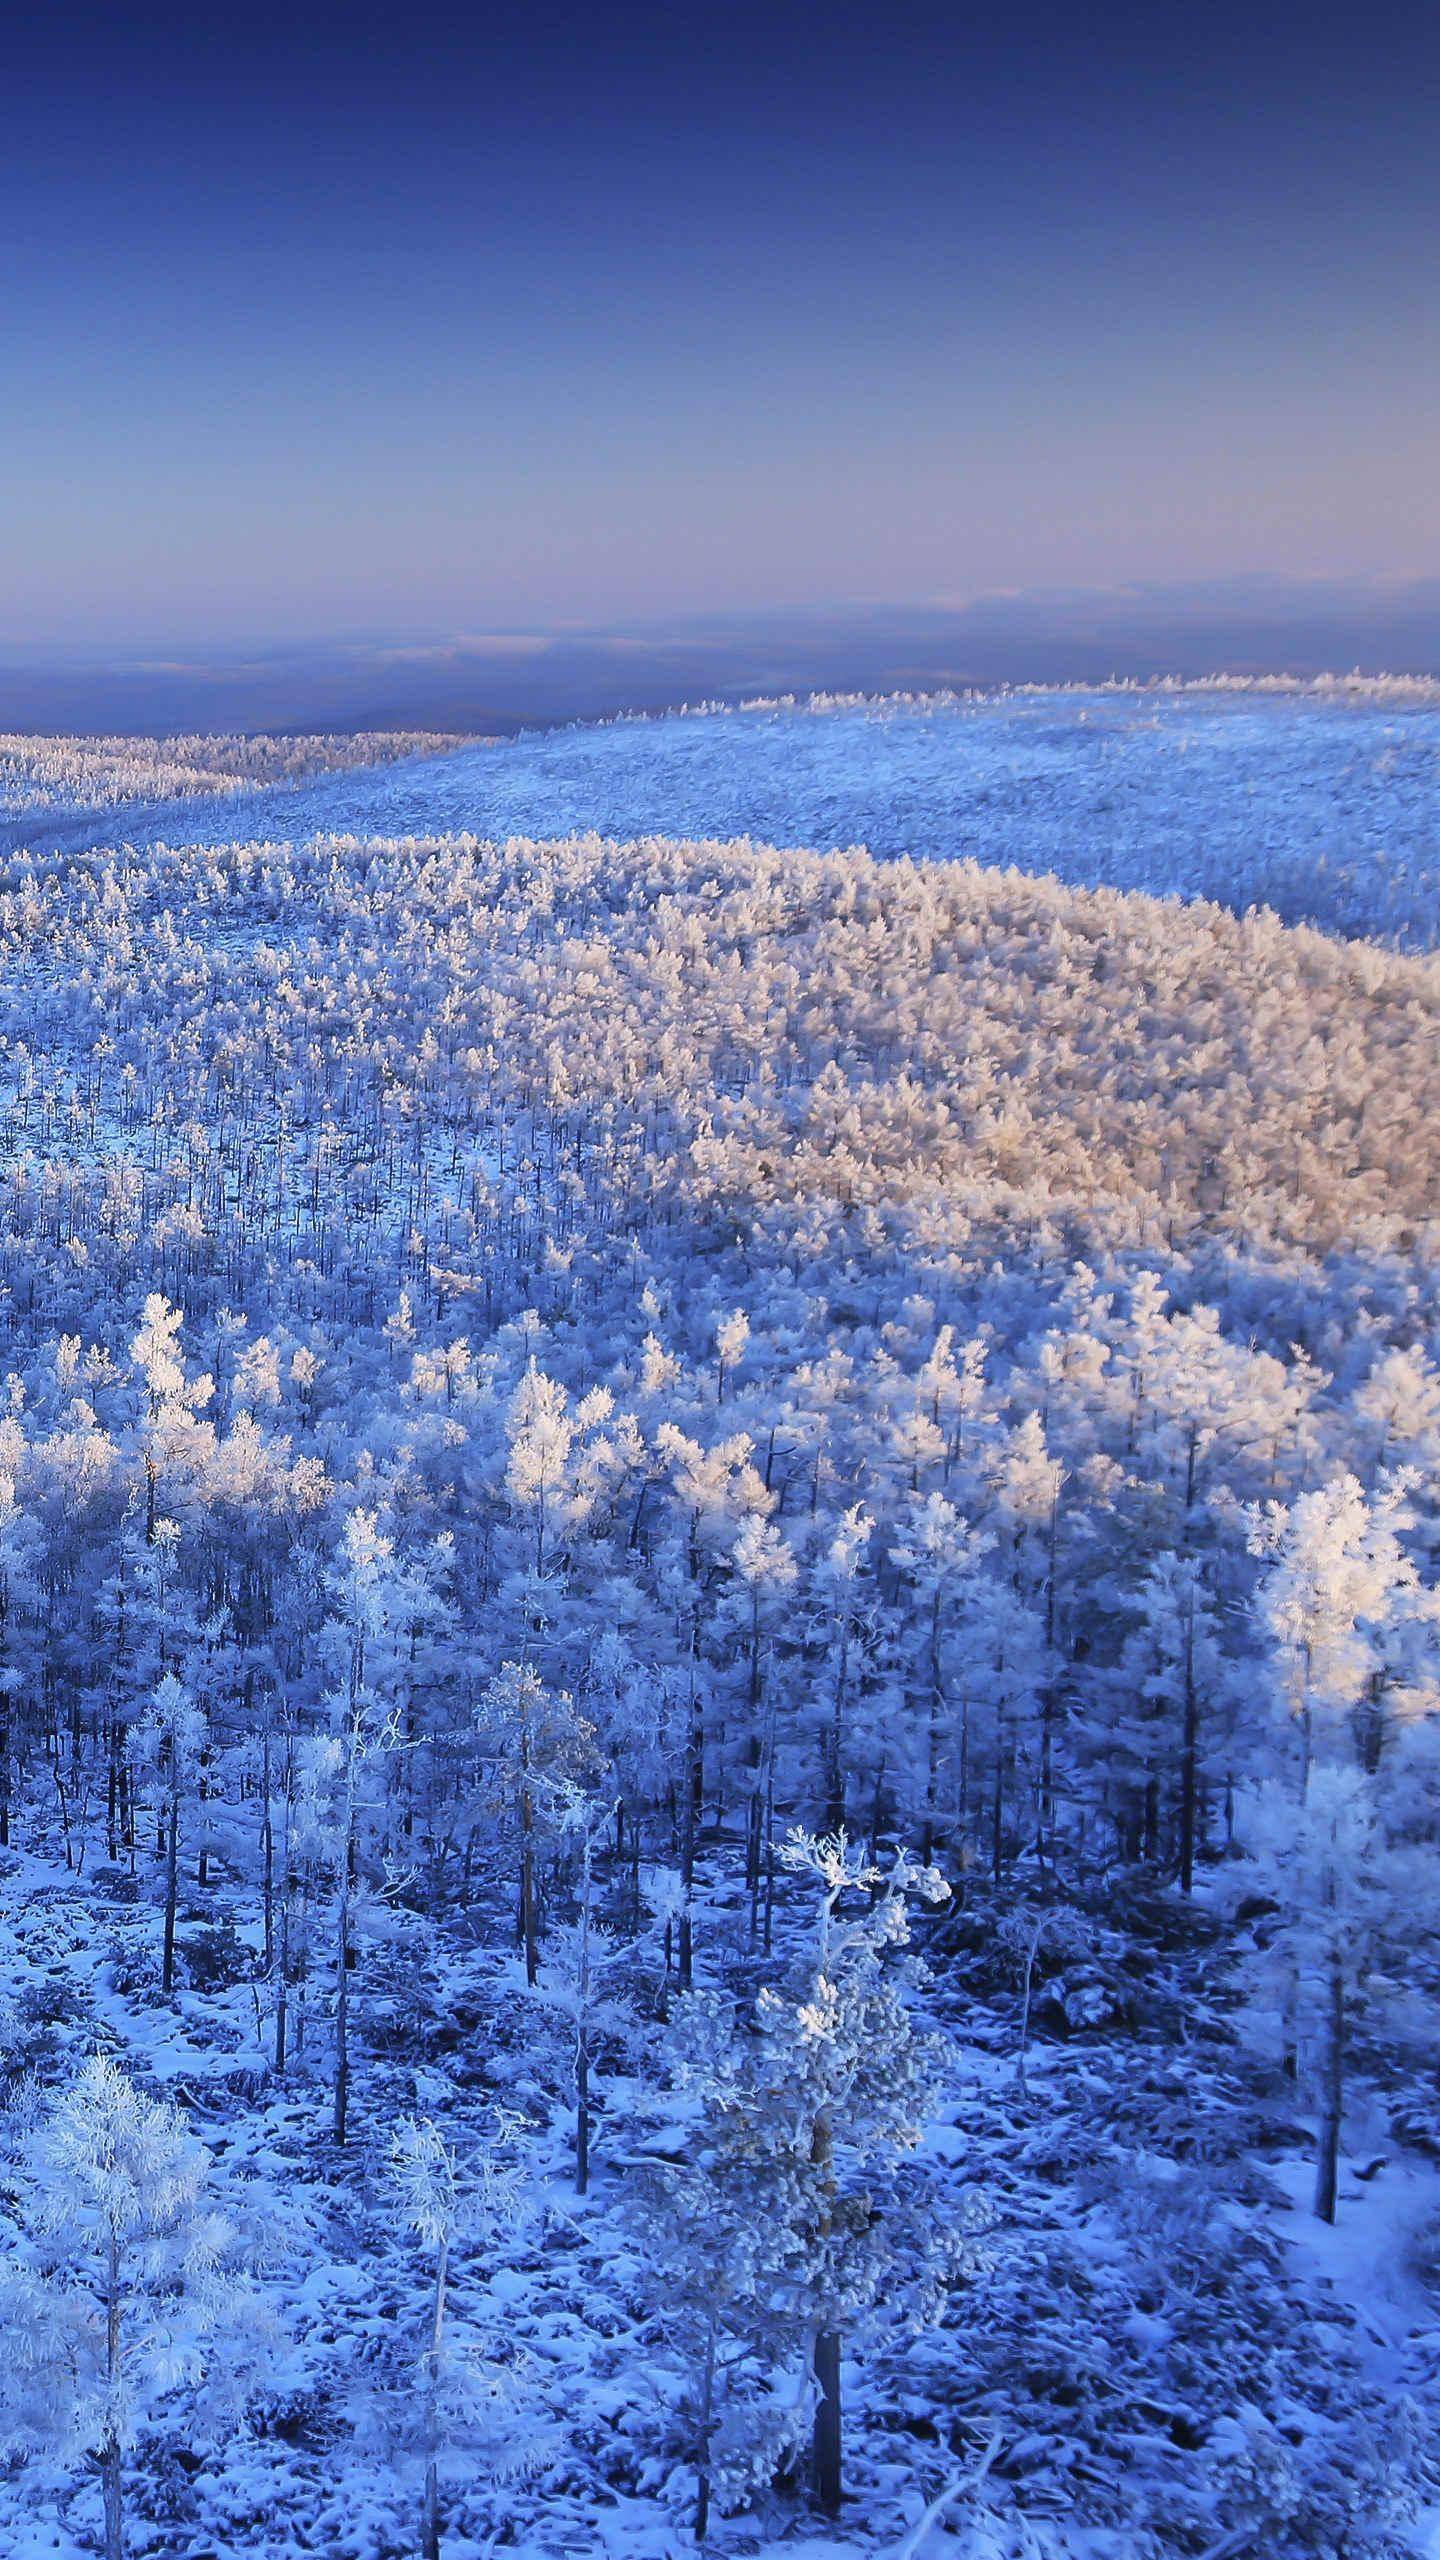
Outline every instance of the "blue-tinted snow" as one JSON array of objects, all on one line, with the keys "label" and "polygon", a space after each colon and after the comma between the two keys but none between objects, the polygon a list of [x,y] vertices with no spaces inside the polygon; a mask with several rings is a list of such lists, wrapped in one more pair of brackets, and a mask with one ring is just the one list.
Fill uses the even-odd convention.
[{"label": "blue-tinted snow", "polygon": [[[1053,692],[985,699],[945,707],[771,708],[579,727],[463,749],[444,758],[332,775],[253,799],[125,817],[127,838],[219,842],[243,833],[283,837],[315,831],[553,835],[593,829],[607,835],[750,836],[823,848],[863,843],[881,855],[958,856],[1056,874],[1069,882],[1208,897],[1236,908],[1268,903],[1286,920],[1429,947],[1440,935],[1440,707],[1391,700],[1157,693]],[[114,840],[114,813],[48,835],[52,844]]]}]

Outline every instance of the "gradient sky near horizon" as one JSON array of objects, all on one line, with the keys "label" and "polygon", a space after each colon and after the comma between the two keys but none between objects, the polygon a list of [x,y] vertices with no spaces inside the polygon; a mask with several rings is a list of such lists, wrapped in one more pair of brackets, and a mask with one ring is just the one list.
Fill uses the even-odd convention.
[{"label": "gradient sky near horizon", "polygon": [[894,17],[795,6],[337,10],[69,8],[8,35],[6,147],[0,163],[0,640],[10,645],[546,629],[766,605],[804,606],[1237,573],[1408,576],[1440,570],[1440,18],[1429,8],[1030,8],[1019,18],[924,5]]}]

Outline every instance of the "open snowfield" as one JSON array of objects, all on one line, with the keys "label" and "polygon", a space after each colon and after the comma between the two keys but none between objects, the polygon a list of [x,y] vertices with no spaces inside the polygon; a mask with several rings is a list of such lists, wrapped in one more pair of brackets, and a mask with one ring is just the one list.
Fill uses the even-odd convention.
[{"label": "open snowfield", "polygon": [[[863,845],[884,856],[960,857],[1052,873],[1072,885],[1132,888],[1273,908],[1284,919],[1426,948],[1440,935],[1440,705],[1433,686],[1380,685],[1351,691],[1207,692],[1203,689],[1015,694],[920,708],[896,705],[758,709],[586,726],[463,748],[442,758],[336,773],[267,792],[264,805],[147,813],[137,790],[122,829],[131,842],[178,836],[214,844],[245,833],[486,834],[735,837],[816,848]],[[43,827],[10,818],[10,840],[50,844],[113,841],[117,820],[100,810],[67,825],[51,810]]]},{"label": "open snowfield", "polygon": [[572,731],[215,791],[95,790],[94,741],[40,754],[0,880],[0,2556],[96,2560],[117,2520],[127,2560],[683,2560],[830,2560],[1431,2560],[1440,2510],[1440,1158],[1426,1141],[1440,1054],[1434,831],[1440,710],[1415,696],[1044,695],[957,706],[754,710]]}]

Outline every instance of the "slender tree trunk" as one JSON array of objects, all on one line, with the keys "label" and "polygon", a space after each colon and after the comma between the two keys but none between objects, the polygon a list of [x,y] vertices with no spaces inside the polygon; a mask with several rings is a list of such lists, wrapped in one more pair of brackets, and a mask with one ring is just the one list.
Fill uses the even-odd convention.
[{"label": "slender tree trunk", "polygon": [[882,1820],[885,1809],[884,1791],[886,1775],[886,1762],[883,1752],[877,1764],[872,1797],[871,1820],[868,1846],[871,1862],[877,1857]]},{"label": "slender tree trunk", "polygon": [[[7,1685],[4,1693],[3,1721],[0,1725],[0,1847],[8,1847],[10,1843],[11,1799],[11,1717],[10,1692]],[[0,1652],[4,1651],[8,1639],[9,1605],[8,1590],[0,1589]],[[113,1816],[110,1828],[113,1836]],[[113,1859],[113,1846],[109,1852]]]},{"label": "slender tree trunk", "polygon": [[[262,1873],[263,1970],[269,1976],[274,1962],[274,1839],[272,1751],[272,1693],[267,1689],[266,1707],[262,1731],[262,1804],[261,1827]],[[254,1685],[253,1672],[247,1675],[247,1731],[253,1705]]]},{"label": "slender tree trunk", "polygon": [[1041,1864],[1054,1870],[1056,1862],[1056,1804],[1054,1774],[1055,1736],[1059,1703],[1053,1668],[1057,1613],[1056,1568],[1058,1529],[1058,1493],[1051,1508],[1047,1548],[1045,1643],[1049,1671],[1041,1697],[1041,1761],[1038,1846]]},{"label": "slender tree trunk", "polygon": [[824,1761],[825,1815],[827,1830],[834,1834],[845,1828],[844,1773],[844,1725],[851,1631],[851,1619],[848,1607],[842,1621],[840,1647],[829,1721],[825,1738]]},{"label": "slender tree trunk", "polygon": [[588,2194],[591,2128],[589,2099],[591,1958],[590,1952],[591,1894],[591,1842],[587,1833],[583,1845],[582,1894],[577,1999],[576,2062],[576,2180],[579,2195]]},{"label": "slender tree trunk", "polygon": [[[108,2428],[101,2447],[105,2533],[105,2560],[124,2560],[122,2449],[112,2423]],[[106,2298],[107,2328],[107,2387],[112,2398],[119,2392],[121,2373],[121,2310],[118,2242],[112,2231],[108,2242]]]},{"label": "slender tree trunk", "polygon": [[746,1885],[750,1893],[750,1944],[755,1943],[762,1856],[764,1774],[764,1751],[759,1732],[762,1685],[761,1672],[759,1586],[752,1589],[749,1643],[749,1663],[746,1710],[747,1750],[754,1777],[747,1829]]},{"label": "slender tree trunk", "polygon": [[[823,2513],[834,2518],[840,2511],[842,2491],[842,2428],[840,2378],[841,2341],[838,2328],[824,2326],[816,2332],[813,2348],[813,2371],[818,2390],[812,2428],[812,2492]],[[811,2144],[811,2160],[821,2173],[823,2198],[822,2230],[827,2237],[832,2227],[835,2195],[832,2128],[824,2112],[814,2122]],[[833,1898],[825,1906],[822,1930],[822,1971]]]},{"label": "slender tree trunk", "polygon": [[1025,1968],[1021,2028],[1017,2068],[1017,2080],[1022,2091],[1026,2089],[1026,2068],[1033,1999],[1034,1976],[1040,1940],[1049,1915],[1042,1912],[1036,1921],[1028,1947]]},{"label": "slender tree trunk", "polygon": [[348,2027],[350,1926],[350,1893],[347,1846],[339,1898],[337,1941],[337,1967],[338,1973],[335,2020],[335,2064],[333,2126],[335,2142],[343,2147],[347,2139],[350,2073]]},{"label": "slender tree trunk", "polygon": [[746,1830],[745,1882],[750,1901],[750,1945],[754,1948],[759,1889],[762,1867],[763,1820],[763,1773],[757,1768],[747,1808]]},{"label": "slender tree trunk", "polygon": [[1183,1711],[1184,1715],[1182,1757],[1180,1821],[1180,1879],[1182,1891],[1186,1896],[1192,1894],[1197,1826],[1198,1706],[1194,1677],[1194,1605],[1192,1600],[1186,1631]]},{"label": "slender tree trunk", "polygon": [[521,1806],[521,1854],[520,1931],[523,1944],[527,1985],[533,1989],[538,1981],[538,1937],[532,1801],[528,1786],[522,1789]]},{"label": "slender tree trunk", "polygon": [[121,1840],[121,1826],[125,1799],[123,1763],[120,1754],[120,1725],[117,1703],[112,1697],[107,1708],[107,1751],[106,1830],[107,1856],[113,1864],[118,1858]]},{"label": "slender tree trunk", "polygon": [[101,2454],[105,2531],[105,2560],[124,2560],[123,2491],[121,2464],[121,2448],[112,2433],[106,2437]]},{"label": "slender tree trunk", "polygon": [[812,2447],[812,2482],[815,2500],[825,2514],[834,2518],[840,2512],[842,2497],[841,2337],[837,2329],[819,2331],[814,2344],[813,2367],[819,2395],[814,2415]]},{"label": "slender tree trunk", "polygon": [[693,1985],[693,1901],[699,1797],[701,1781],[700,1714],[698,1698],[692,1689],[687,1730],[681,1816],[681,1870],[682,1902],[678,1920],[677,1975],[678,1989],[687,1993]]},{"label": "slender tree trunk", "polygon": [[1003,1811],[1004,1799],[1002,1751],[998,1739],[993,1781],[991,1821],[992,1878],[996,1888],[1000,1888],[1003,1878]]},{"label": "slender tree trunk", "polygon": [[448,2270],[448,2243],[442,2238],[438,2248],[430,2350],[427,2356],[427,2454],[423,2548],[424,2560],[441,2560],[441,2541],[438,2481],[439,2430],[438,2402]]},{"label": "slender tree trunk", "polygon": [[179,1786],[172,1783],[170,1800],[166,1849],[166,1899],[163,1936],[162,1991],[167,1997],[173,1990],[178,1883]]},{"label": "slender tree trunk", "polygon": [[1316,2174],[1314,2211],[1317,2217],[1332,2225],[1336,2219],[1338,2187],[1338,2164],[1343,2108],[1346,2026],[1343,1959],[1337,1939],[1331,1943],[1328,1962],[1328,2028]]},{"label": "slender tree trunk", "polygon": [[590,2146],[589,2075],[589,2049],[588,2028],[582,2016],[577,2039],[577,2110],[576,2127],[577,2191],[582,2197],[588,2193]]},{"label": "slender tree trunk", "polygon": [[694,2523],[694,2536],[697,2543],[703,2542],[707,2534],[710,2516],[714,2390],[717,2344],[717,2320],[712,2307],[707,2320],[698,2433],[696,2501]]},{"label": "slender tree trunk", "polygon": [[287,2068],[288,2048],[290,1954],[290,1884],[287,1876],[281,1906],[275,2022],[274,2068],[277,2077],[283,2077]]}]

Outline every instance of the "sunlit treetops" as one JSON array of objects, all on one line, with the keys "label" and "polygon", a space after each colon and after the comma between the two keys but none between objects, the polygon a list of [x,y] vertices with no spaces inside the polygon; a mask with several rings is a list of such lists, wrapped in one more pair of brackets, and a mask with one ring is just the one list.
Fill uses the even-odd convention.
[{"label": "sunlit treetops", "polygon": [[[1409,1255],[1434,1234],[1440,1168],[1418,1137],[1430,1102],[1440,1002],[1440,964],[1249,917],[956,864],[889,863],[734,845],[314,841],[11,861],[0,873],[0,1120],[12,1150],[0,1197],[64,1190],[77,1234],[107,1196],[139,1186],[146,1224],[174,1212],[233,1254],[318,1234],[338,1208],[351,1246],[403,1215],[410,1231],[445,1159],[455,1201],[513,1175],[516,1149],[541,1152],[552,1178],[529,1186],[518,1214],[558,1222],[558,1242],[636,1218],[748,1225],[780,1245],[797,1224],[875,1215],[950,1245],[1048,1232],[1077,1251],[1120,1245],[1170,1252],[1197,1240]],[[479,1267],[454,1234],[456,1269]]]}]

